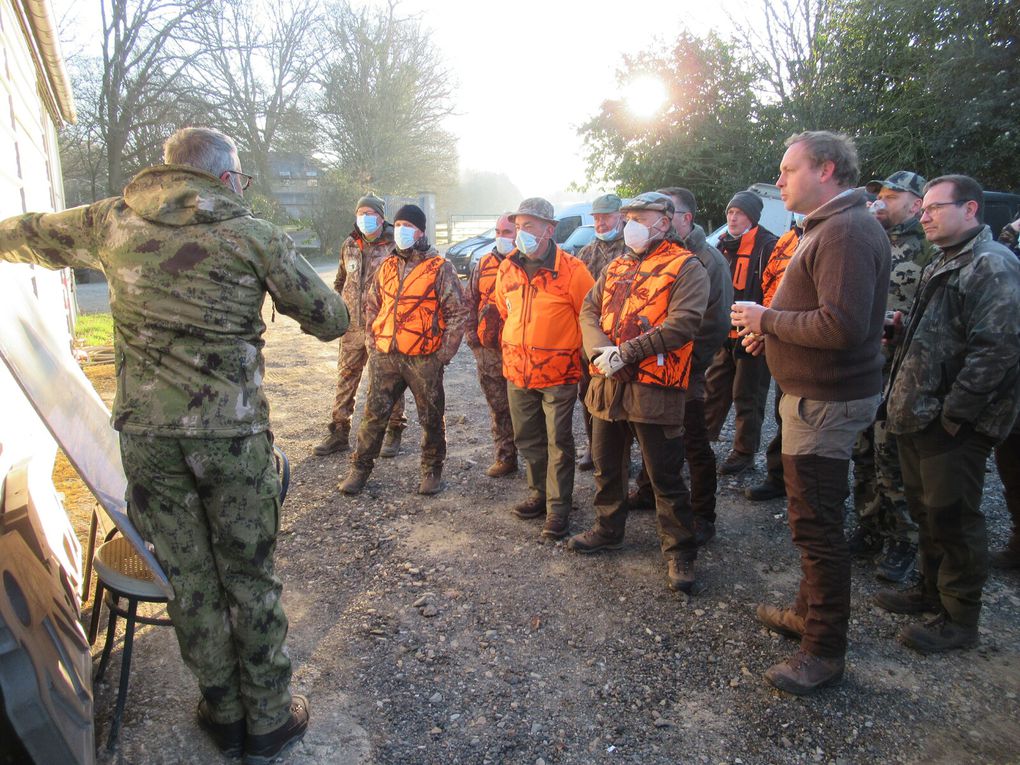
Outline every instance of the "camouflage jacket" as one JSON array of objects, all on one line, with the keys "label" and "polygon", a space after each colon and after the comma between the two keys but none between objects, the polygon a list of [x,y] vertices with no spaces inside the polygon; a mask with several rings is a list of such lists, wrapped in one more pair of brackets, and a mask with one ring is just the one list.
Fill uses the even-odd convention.
[{"label": "camouflage jacket", "polygon": [[[441,346],[435,354],[444,364],[448,364],[456,354],[464,335],[467,318],[467,307],[454,266],[446,259],[436,274],[436,295],[439,305],[439,310],[446,324],[443,334]],[[373,350],[375,338],[372,332],[372,325],[381,307],[381,292],[378,278],[373,277],[372,283],[366,294],[365,311],[365,322],[368,344]],[[428,257],[437,256],[438,252],[424,240],[425,245],[422,249],[417,246],[407,251],[394,250],[393,254],[404,261],[399,273],[401,282],[412,269]]]},{"label": "camouflage jacket", "polygon": [[598,280],[608,264],[617,258],[626,254],[627,250],[622,234],[614,240],[610,241],[604,241],[597,238],[577,252],[576,257],[584,263],[593,279]]},{"label": "camouflage jacket", "polygon": [[114,427],[122,432],[173,437],[229,437],[259,433],[269,428],[269,407],[261,386],[264,377],[262,308],[267,291],[280,312],[297,319],[304,331],[326,341],[344,334],[350,320],[344,303],[295,250],[291,239],[272,223],[253,217],[244,200],[211,175],[183,166],[157,166],[140,172],[127,186],[123,195],[58,213],[21,215],[0,222],[0,258],[52,267],[100,268],[107,274],[113,320],[117,389],[113,414]]},{"label": "camouflage jacket", "polygon": [[919,432],[939,417],[952,434],[963,422],[998,441],[1009,433],[1020,407],[1020,286],[1020,262],[1008,249],[994,241],[987,225],[951,257],[935,247],[935,259],[924,270],[903,341],[895,356],[886,395],[889,430],[897,434]]},{"label": "camouflage jacket", "polygon": [[351,313],[351,329],[357,331],[366,329],[365,312],[366,298],[380,264],[394,252],[393,229],[391,223],[384,223],[382,232],[374,241],[368,241],[356,228],[343,242],[340,249],[338,269],[334,285],[335,291],[341,294]]},{"label": "camouflage jacket", "polygon": [[932,246],[926,239],[918,218],[914,217],[887,230],[891,248],[890,288],[887,306],[887,311],[901,311],[907,315],[914,300],[923,269],[932,261]]},{"label": "camouflage jacket", "polygon": [[999,232],[998,241],[1006,246],[1017,255],[1020,256],[1020,234],[1013,228],[1010,222]]}]

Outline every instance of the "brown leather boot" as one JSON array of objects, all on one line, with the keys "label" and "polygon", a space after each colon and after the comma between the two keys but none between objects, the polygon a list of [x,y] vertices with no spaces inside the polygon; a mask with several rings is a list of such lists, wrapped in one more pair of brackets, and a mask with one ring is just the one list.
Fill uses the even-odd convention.
[{"label": "brown leather boot", "polygon": [[497,460],[489,466],[486,471],[486,476],[495,478],[516,474],[518,467],[516,460],[506,461]]},{"label": "brown leather boot", "polygon": [[935,613],[940,609],[940,603],[937,597],[927,592],[924,586],[924,579],[909,588],[902,590],[887,588],[876,593],[873,599],[876,605],[891,613],[906,614],[912,614],[928,612]]},{"label": "brown leather boot", "polygon": [[651,510],[655,508],[655,501],[654,494],[649,490],[643,490],[640,488],[635,488],[628,492],[627,501],[628,510]]},{"label": "brown leather boot", "polygon": [[606,535],[596,526],[581,534],[573,536],[568,540],[566,545],[570,550],[580,553],[591,553],[603,550],[616,550],[622,548],[622,537],[616,538]]},{"label": "brown leather boot", "polygon": [[361,493],[364,488],[372,471],[356,467],[352,467],[347,477],[338,486],[339,490],[346,495],[357,495]]},{"label": "brown leather boot", "polygon": [[562,512],[548,512],[545,523],[541,531],[542,538],[557,540],[566,537],[569,533],[569,517],[568,513]]},{"label": "brown leather boot", "polygon": [[774,687],[789,693],[800,696],[811,694],[820,688],[837,683],[843,678],[845,663],[843,658],[828,658],[815,656],[802,649],[798,649],[790,658],[769,668],[764,674],[765,680]]},{"label": "brown leather boot", "polygon": [[804,617],[798,615],[790,608],[781,608],[763,604],[759,604],[756,610],[756,616],[761,623],[771,630],[790,638],[798,640],[802,638],[804,630]]},{"label": "brown leather boot", "polygon": [[940,614],[923,625],[919,624],[909,625],[901,629],[897,637],[901,643],[923,654],[928,654],[956,649],[968,649],[976,647],[979,641],[977,625],[969,627],[951,621],[946,614]]},{"label": "brown leather boot", "polygon": [[523,502],[514,506],[511,511],[516,517],[526,520],[530,520],[545,515],[546,511],[546,502],[545,497],[534,495]]},{"label": "brown leather boot", "polygon": [[423,495],[433,495],[441,492],[441,482],[442,468],[438,467],[430,469],[423,473],[418,490],[418,494]]},{"label": "brown leather boot", "polygon": [[304,737],[309,719],[309,705],[306,697],[295,694],[292,698],[290,718],[276,729],[264,734],[248,734],[245,741],[243,765],[268,765],[282,756]]},{"label": "brown leather boot", "polygon": [[689,594],[693,591],[695,584],[695,563],[694,559],[684,558],[672,558],[668,560],[667,572],[668,588],[675,592],[683,592]]},{"label": "brown leather boot", "polygon": [[332,453],[349,451],[349,430],[336,429],[329,433],[326,438],[313,448],[313,453],[318,456],[325,456]]},{"label": "brown leather boot", "polygon": [[402,431],[395,429],[387,429],[379,455],[382,458],[394,458],[399,454],[401,445]]}]

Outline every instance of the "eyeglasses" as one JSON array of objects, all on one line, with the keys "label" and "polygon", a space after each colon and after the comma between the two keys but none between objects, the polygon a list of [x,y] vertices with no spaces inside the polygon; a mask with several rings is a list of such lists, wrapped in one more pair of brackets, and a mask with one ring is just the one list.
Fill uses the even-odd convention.
[{"label": "eyeglasses", "polygon": [[922,215],[927,214],[932,217],[938,210],[951,205],[956,206],[962,205],[973,200],[958,200],[956,201],[937,203],[932,203],[924,207],[920,208],[920,212]]},{"label": "eyeglasses", "polygon": [[251,185],[254,179],[253,176],[239,171],[225,170],[226,173],[239,176],[241,179],[241,190],[243,191],[248,189]]}]

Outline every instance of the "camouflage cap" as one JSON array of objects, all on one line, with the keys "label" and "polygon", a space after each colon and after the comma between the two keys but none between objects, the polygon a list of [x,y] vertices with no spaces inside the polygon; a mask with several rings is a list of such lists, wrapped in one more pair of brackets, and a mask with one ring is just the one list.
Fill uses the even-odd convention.
[{"label": "camouflage cap", "polygon": [[552,223],[556,223],[553,207],[551,203],[543,198],[537,197],[524,199],[520,204],[518,210],[508,216],[514,222],[517,215],[526,215],[538,218]]},{"label": "camouflage cap", "polygon": [[621,198],[614,194],[610,193],[596,198],[592,203],[591,214],[610,214],[618,212],[621,208],[622,204]]},{"label": "camouflage cap", "polygon": [[671,217],[675,213],[675,207],[672,199],[670,196],[657,192],[645,192],[634,197],[621,207],[621,212],[647,210],[663,212]]},{"label": "camouflage cap", "polygon": [[870,192],[876,194],[883,188],[908,192],[921,198],[926,181],[923,177],[913,172],[900,170],[894,173],[884,180],[876,179],[867,183],[865,189]]}]

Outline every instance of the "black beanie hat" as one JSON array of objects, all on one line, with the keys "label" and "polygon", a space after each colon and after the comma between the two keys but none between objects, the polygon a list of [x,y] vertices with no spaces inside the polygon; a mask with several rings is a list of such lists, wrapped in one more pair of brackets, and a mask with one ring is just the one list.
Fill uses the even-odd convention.
[{"label": "black beanie hat", "polygon": [[726,210],[736,207],[745,213],[752,222],[752,225],[757,226],[763,209],[763,203],[760,197],[755,193],[748,191],[740,191],[734,195],[727,205]]},{"label": "black beanie hat", "polygon": [[400,221],[408,222],[412,224],[422,231],[426,231],[426,215],[418,205],[409,204],[401,207],[397,212],[393,220],[394,224]]}]

